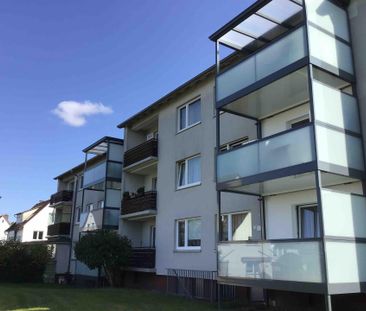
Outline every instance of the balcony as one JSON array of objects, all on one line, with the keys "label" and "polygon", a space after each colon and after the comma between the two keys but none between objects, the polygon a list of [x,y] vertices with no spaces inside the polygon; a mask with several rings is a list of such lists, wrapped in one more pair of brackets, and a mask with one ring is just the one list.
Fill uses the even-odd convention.
[{"label": "balcony", "polygon": [[64,191],[60,191],[52,195],[51,194],[50,203],[51,206],[56,205],[62,203],[71,203],[73,198],[73,191],[72,191],[62,190]]},{"label": "balcony", "polygon": [[308,125],[297,129],[293,129],[259,140],[251,142],[237,149],[219,154],[217,160],[217,174],[218,188],[223,189],[229,187],[237,187],[262,182],[273,179],[305,173],[315,169],[315,157],[312,127]]},{"label": "balcony", "polygon": [[[231,242],[223,242],[218,245],[219,259],[218,280],[222,282],[230,280],[231,284],[236,283],[239,285],[265,287],[265,288],[283,290],[290,288],[295,291],[312,292],[322,292],[324,288],[323,284],[325,279],[322,268],[321,245],[320,240],[316,239],[306,240],[301,240],[294,239],[290,240],[245,241]],[[288,282],[293,282],[290,287]]]},{"label": "balcony", "polygon": [[151,139],[131,149],[126,151],[124,155],[124,171],[131,173],[143,175],[149,174],[151,172],[151,168],[157,163],[158,155],[158,139]]},{"label": "balcony", "polygon": [[122,201],[121,218],[138,219],[155,216],[156,212],[157,192],[155,191],[148,191],[143,194],[132,197],[124,198]]},{"label": "balcony", "polygon": [[70,223],[68,222],[63,222],[54,224],[48,226],[47,232],[47,236],[51,237],[60,236],[68,236],[70,233]]},{"label": "balcony", "polygon": [[129,265],[130,269],[154,269],[155,267],[155,248],[133,248],[132,250],[132,254],[129,261]]},{"label": "balcony", "polygon": [[[284,69],[292,66],[296,69],[303,67],[307,62],[306,58],[308,54],[305,43],[305,27],[303,26],[289,33],[289,34],[235,65],[223,71],[218,75],[216,80],[217,100],[219,106],[225,105],[241,97],[246,95],[267,84],[270,80],[274,81],[278,79],[281,74],[278,73],[282,70],[289,71]],[[273,79],[268,79],[273,73],[277,73],[277,77]]]}]

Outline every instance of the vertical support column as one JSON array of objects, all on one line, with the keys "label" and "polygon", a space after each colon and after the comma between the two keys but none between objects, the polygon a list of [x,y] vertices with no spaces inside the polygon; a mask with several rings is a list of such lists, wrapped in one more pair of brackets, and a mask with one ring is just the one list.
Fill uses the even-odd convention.
[{"label": "vertical support column", "polygon": [[217,40],[215,43],[215,54],[216,70],[217,75],[220,71],[220,44]]},{"label": "vertical support column", "polygon": [[104,222],[105,218],[105,210],[107,206],[107,188],[108,170],[109,158],[110,144],[108,139],[107,144],[106,161],[105,171],[104,188],[104,203],[102,215],[102,228],[103,230],[105,226]]}]

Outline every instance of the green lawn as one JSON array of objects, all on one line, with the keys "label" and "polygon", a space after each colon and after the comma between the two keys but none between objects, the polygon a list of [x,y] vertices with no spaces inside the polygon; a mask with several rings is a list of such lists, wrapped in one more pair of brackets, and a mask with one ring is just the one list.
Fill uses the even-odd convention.
[{"label": "green lawn", "polygon": [[89,289],[52,285],[26,285],[0,284],[0,310],[24,311],[71,310],[93,311],[144,310],[157,310],[161,311],[168,310],[186,310],[193,311],[198,310],[202,311],[209,310],[217,310],[217,306],[209,303],[184,299],[179,297],[170,296],[147,291],[127,289]]}]

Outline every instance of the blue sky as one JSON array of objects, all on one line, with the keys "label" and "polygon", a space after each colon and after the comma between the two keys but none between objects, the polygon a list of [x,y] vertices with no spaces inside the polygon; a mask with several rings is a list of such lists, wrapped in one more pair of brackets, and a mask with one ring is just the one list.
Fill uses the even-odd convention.
[{"label": "blue sky", "polygon": [[[214,45],[207,37],[254,1],[241,0],[187,0],[183,1],[161,0],[136,0],[132,1],[114,0],[77,0],[73,1],[25,0],[2,0],[0,4],[0,194],[0,214],[5,213],[12,215],[17,212],[29,208],[41,199],[46,199],[56,191],[56,183],[52,178],[83,160],[82,149],[102,136],[108,135],[122,137],[122,131],[117,129],[116,125],[194,76],[214,63]],[[75,126],[68,124],[52,112],[60,102],[88,102],[95,104],[92,108],[105,113],[88,116],[85,121],[78,119],[70,122]]]}]

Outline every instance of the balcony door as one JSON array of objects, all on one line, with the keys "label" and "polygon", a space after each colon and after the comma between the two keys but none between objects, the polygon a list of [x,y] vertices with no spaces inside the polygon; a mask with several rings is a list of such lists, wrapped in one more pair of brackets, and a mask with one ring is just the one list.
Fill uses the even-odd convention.
[{"label": "balcony door", "polygon": [[319,216],[318,209],[317,205],[301,205],[303,206],[298,206],[298,214],[299,234],[299,238],[316,238],[320,236]]}]

